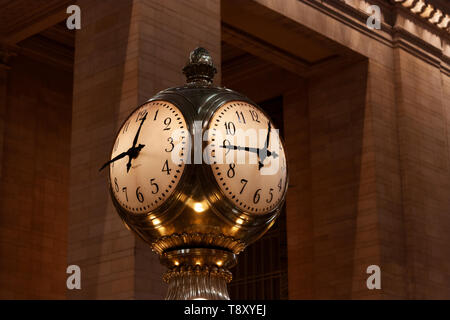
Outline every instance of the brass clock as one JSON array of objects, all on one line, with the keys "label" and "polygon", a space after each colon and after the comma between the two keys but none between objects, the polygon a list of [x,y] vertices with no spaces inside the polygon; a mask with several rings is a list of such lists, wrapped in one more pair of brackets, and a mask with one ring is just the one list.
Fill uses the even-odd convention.
[{"label": "brass clock", "polygon": [[209,54],[204,48],[197,48],[191,54],[183,70],[188,82],[183,86],[163,90],[133,111],[121,126],[114,140],[110,158],[100,169],[109,167],[109,189],[112,201],[126,226],[150,245],[153,250],[160,255],[161,262],[169,268],[163,278],[169,285],[167,299],[229,299],[226,283],[232,280],[229,269],[237,263],[237,255],[249,244],[261,237],[273,224],[280,213],[287,192],[288,172],[285,150],[277,129],[266,113],[247,97],[229,89],[212,86],[212,79],[216,71]]}]

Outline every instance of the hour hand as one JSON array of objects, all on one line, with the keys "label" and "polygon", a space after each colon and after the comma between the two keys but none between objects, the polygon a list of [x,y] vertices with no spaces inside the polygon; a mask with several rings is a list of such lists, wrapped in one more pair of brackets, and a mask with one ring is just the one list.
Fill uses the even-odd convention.
[{"label": "hour hand", "polygon": [[127,152],[129,156],[129,159],[126,166],[127,168],[127,173],[128,173],[131,167],[131,160],[136,158],[139,154],[139,153],[144,146],[145,148],[145,145],[141,144],[140,143],[137,147],[133,147],[128,150]]},{"label": "hour hand", "polygon": [[224,145],[226,144],[220,146],[220,147],[233,150],[238,150],[238,146],[230,145]]},{"label": "hour hand", "polygon": [[120,154],[104,164],[99,170],[100,171],[102,170],[110,164],[130,154],[129,153],[127,150],[126,152],[124,152]]},{"label": "hour hand", "polygon": [[128,173],[131,167],[131,157],[130,157],[128,162],[126,166],[127,168],[127,173]]}]

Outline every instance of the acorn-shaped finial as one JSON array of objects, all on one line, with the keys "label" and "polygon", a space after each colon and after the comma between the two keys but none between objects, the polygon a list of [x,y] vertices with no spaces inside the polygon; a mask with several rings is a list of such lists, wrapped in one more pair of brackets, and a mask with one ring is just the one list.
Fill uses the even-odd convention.
[{"label": "acorn-shaped finial", "polygon": [[201,85],[211,85],[215,74],[217,71],[213,63],[212,58],[206,48],[198,47],[190,53],[189,60],[185,67],[183,69],[183,73],[186,75],[188,84]]}]

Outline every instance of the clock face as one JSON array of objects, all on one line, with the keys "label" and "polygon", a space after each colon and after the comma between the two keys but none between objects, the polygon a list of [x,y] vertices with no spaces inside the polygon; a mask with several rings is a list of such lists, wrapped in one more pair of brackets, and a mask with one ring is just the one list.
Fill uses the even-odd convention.
[{"label": "clock face", "polygon": [[109,164],[110,168],[110,179],[114,197],[121,206],[132,213],[144,213],[154,210],[163,203],[173,192],[179,182],[185,166],[188,131],[185,119],[179,109],[171,103],[163,101],[152,101],[138,108],[123,124],[116,138]]},{"label": "clock face", "polygon": [[233,101],[227,103],[215,111],[210,121],[208,133],[208,148],[207,152],[214,177],[220,188],[227,198],[243,211],[253,214],[265,214],[276,208],[284,196],[287,178],[286,159],[284,149],[279,137],[278,131],[268,117],[257,107],[245,102]]}]

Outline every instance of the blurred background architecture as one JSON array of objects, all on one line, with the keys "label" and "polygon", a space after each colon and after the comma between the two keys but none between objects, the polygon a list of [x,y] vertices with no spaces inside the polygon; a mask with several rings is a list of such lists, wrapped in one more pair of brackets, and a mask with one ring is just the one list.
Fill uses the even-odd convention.
[{"label": "blurred background architecture", "polygon": [[[275,227],[240,256],[230,288],[231,299],[450,299],[450,1],[443,0],[81,0],[0,0],[0,299],[163,299],[167,289],[161,278],[164,269],[150,248],[125,228],[114,209],[107,191],[107,174],[97,170],[109,155],[115,134],[127,114],[160,90],[185,83],[181,70],[190,51],[198,45],[209,49],[218,68],[215,83],[239,91],[261,105],[280,127],[286,143],[290,168],[290,183],[285,209]],[[66,289],[66,267],[73,264],[81,266],[81,290]],[[74,3],[81,8],[81,30],[68,30],[66,8]],[[366,285],[368,265],[381,267],[381,290],[369,290]],[[371,4],[380,7],[380,30],[367,27]]]}]

